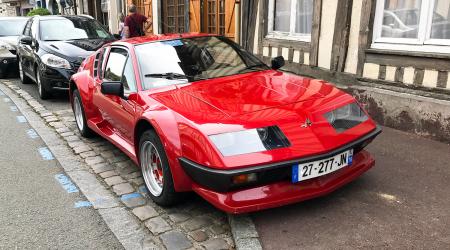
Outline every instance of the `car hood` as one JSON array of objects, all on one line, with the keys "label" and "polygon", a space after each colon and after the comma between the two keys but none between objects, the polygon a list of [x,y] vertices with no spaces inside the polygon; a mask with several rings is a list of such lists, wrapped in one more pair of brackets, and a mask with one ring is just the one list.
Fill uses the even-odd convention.
[{"label": "car hood", "polygon": [[[168,106],[173,107],[183,114],[199,112],[199,105],[206,105],[204,112],[221,112],[222,114],[231,118],[237,118],[245,114],[256,112],[308,100],[312,100],[325,97],[321,89],[322,85],[319,80],[314,80],[275,71],[269,70],[267,71],[259,72],[200,81],[185,85],[181,85],[170,95],[176,95],[183,98],[172,99],[163,94],[155,96],[159,101]],[[179,104],[181,109],[177,108]]]},{"label": "car hood", "polygon": [[93,53],[105,44],[111,42],[111,39],[88,39],[84,40],[60,41],[41,41],[39,44],[43,50],[53,54],[57,55],[66,59],[72,62],[74,61],[78,61],[85,58]]}]

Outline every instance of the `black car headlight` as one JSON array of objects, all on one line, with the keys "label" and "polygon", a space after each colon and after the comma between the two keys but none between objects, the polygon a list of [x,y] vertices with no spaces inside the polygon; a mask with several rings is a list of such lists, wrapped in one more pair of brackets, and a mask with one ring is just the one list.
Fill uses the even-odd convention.
[{"label": "black car headlight", "polygon": [[209,137],[215,146],[216,146],[223,156],[229,156],[250,153],[265,151],[273,149],[286,147],[290,146],[290,143],[286,137],[279,128],[278,126],[271,126],[267,127],[239,131],[223,133],[221,134],[209,135]]},{"label": "black car headlight", "polygon": [[324,115],[327,120],[333,127],[339,133],[354,127],[368,119],[368,117],[359,105],[355,102],[348,104],[343,106],[339,108],[326,113]]}]

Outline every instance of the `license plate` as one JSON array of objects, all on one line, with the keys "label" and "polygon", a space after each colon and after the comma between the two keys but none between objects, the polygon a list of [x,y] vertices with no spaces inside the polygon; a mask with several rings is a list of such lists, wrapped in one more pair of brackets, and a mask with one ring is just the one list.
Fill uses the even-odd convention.
[{"label": "license plate", "polygon": [[353,153],[353,149],[351,149],[331,157],[311,162],[306,163],[296,164],[292,167],[292,182],[298,182],[310,179],[328,174],[338,170],[342,168],[352,164]]}]

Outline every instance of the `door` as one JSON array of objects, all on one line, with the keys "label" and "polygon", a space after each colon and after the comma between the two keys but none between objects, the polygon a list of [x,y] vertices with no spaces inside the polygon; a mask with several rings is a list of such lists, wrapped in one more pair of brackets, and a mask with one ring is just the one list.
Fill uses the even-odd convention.
[{"label": "door", "polygon": [[[33,76],[33,80],[34,78],[32,66],[33,51],[31,46],[29,45],[23,44],[19,44],[20,51],[18,51],[19,53],[19,58],[20,62],[18,62],[22,64],[23,71],[25,74]],[[32,37],[31,28],[33,22],[33,18],[27,22],[27,23],[22,34],[21,38],[24,37],[29,36],[27,37]]]},{"label": "door", "polygon": [[188,32],[187,25],[188,27],[188,5],[185,0],[167,0],[162,2],[163,21],[162,21],[163,33],[181,33]]},{"label": "door", "polygon": [[104,120],[109,123],[110,127],[114,133],[120,136],[131,144],[133,143],[132,135],[135,116],[135,108],[136,104],[132,95],[135,96],[137,91],[132,59],[128,52],[125,48],[117,47],[112,47],[109,53],[104,71],[104,75],[101,82],[121,82],[124,89],[124,98],[118,96],[104,95],[101,91],[101,84],[96,85],[96,90],[93,97],[93,102],[98,108]]},{"label": "door", "polygon": [[222,35],[234,40],[235,34],[235,19],[234,15],[235,9],[235,0],[204,0],[202,8],[203,25],[202,31],[208,33]]}]

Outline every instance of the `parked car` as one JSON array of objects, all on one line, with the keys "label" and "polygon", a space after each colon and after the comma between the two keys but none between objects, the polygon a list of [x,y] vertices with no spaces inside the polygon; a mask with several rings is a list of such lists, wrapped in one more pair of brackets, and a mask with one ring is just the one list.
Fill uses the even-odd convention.
[{"label": "parked car", "polygon": [[123,151],[140,167],[151,198],[159,205],[171,205],[179,201],[181,192],[194,191],[218,208],[230,213],[241,213],[279,206],[308,199],[326,194],[353,180],[373,166],[375,162],[371,155],[363,149],[382,131],[353,98],[327,82],[295,75],[277,70],[284,65],[283,57],[274,58],[270,67],[228,39],[223,37],[197,34],[178,34],[135,38],[111,43],[86,59],[70,83],[71,103],[78,128],[82,136],[87,137],[98,134],[110,141]]},{"label": "parked car", "polygon": [[70,77],[77,71],[79,66],[84,59],[106,44],[116,39],[97,21],[91,18],[83,16],[35,16],[28,21],[19,39],[18,51],[19,67],[19,73],[21,81],[25,84],[32,81],[37,82],[40,98],[45,99],[50,97],[53,91],[58,90],[68,90]]},{"label": "parked car", "polygon": [[[417,9],[400,9],[396,10],[385,10],[384,12],[382,30],[382,37],[403,38],[417,38],[418,30],[418,25],[420,17],[420,11]],[[450,22],[438,13],[434,12],[433,15],[432,26],[430,34],[430,37],[434,39],[450,39]]]},{"label": "parked car", "polygon": [[21,17],[0,17],[0,79],[8,75],[8,73],[14,72],[18,72],[16,56],[16,52],[17,38],[21,33],[26,22],[29,18]]}]

